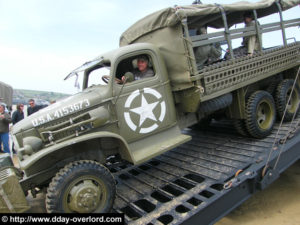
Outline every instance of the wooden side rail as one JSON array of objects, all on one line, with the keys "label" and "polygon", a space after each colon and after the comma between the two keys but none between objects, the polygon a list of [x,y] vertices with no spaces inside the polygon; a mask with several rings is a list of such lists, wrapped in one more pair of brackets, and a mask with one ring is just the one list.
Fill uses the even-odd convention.
[{"label": "wooden side rail", "polygon": [[[210,44],[226,41],[225,37],[225,33],[224,31],[220,31],[218,32],[212,33],[204,35],[200,35],[190,36],[191,41],[194,47],[204,46]],[[229,31],[230,35],[230,39],[235,39],[249,36],[256,35],[256,31],[255,26],[250,26],[252,27],[247,27],[243,28],[233,29]],[[272,23],[264,24],[259,26],[260,28],[261,33],[266,33],[278,30],[281,30],[281,23],[279,22],[274,22],[276,23]],[[284,21],[283,21],[285,29],[286,28],[300,26],[300,18],[296,19],[295,19]]]}]

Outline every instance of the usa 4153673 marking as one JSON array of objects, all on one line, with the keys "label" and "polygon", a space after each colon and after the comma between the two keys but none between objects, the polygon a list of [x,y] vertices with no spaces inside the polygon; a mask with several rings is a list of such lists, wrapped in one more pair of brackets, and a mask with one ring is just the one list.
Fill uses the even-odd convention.
[{"label": "usa 4153673 marking", "polygon": [[90,103],[88,99],[84,99],[76,103],[63,107],[58,109],[53,112],[44,114],[39,117],[34,119],[31,121],[34,127],[44,124],[51,121],[62,117],[80,110],[88,107],[89,105],[90,107]]}]

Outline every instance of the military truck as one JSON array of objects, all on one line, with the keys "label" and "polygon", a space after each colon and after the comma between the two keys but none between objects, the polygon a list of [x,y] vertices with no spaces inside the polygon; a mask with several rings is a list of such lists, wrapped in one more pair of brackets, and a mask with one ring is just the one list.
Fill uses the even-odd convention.
[{"label": "military truck", "polygon": [[13,88],[9,85],[3,82],[0,82],[0,103],[4,103],[5,104],[7,109],[11,109],[12,105],[13,93]]},{"label": "military truck", "polygon": [[[299,4],[300,0],[289,0],[277,1],[269,0],[256,3],[238,3],[227,5],[196,5],[163,9],[150,15],[139,21],[122,34],[120,41],[120,48],[101,55],[71,72],[66,78],[77,77],[83,73],[82,91],[58,102],[34,114],[15,125],[12,132],[21,168],[17,169],[7,163],[1,174],[3,192],[1,196],[1,212],[15,211],[20,212],[27,209],[25,196],[29,191],[35,196],[37,192],[47,189],[46,200],[46,208],[49,213],[60,212],[109,212],[114,202],[116,187],[114,177],[108,169],[109,165],[123,161],[138,165],[190,140],[191,136],[181,133],[182,129],[201,123],[205,119],[225,116],[234,120],[241,133],[258,138],[265,138],[271,132],[277,115],[281,117],[285,114],[285,120],[292,120],[298,110],[299,96],[299,81],[296,75],[300,62],[300,42],[288,44],[285,35],[285,28],[299,26],[300,18],[284,21],[281,12]],[[260,40],[260,50],[251,56],[235,56],[232,46],[232,39],[256,35],[259,40],[260,34],[280,29],[284,42],[282,46],[264,49]],[[221,60],[198,70],[193,48],[213,44],[219,42],[227,43],[230,60]],[[136,80],[130,72],[136,67],[137,57],[146,56],[148,60],[148,65],[155,72],[152,77]],[[243,14],[247,11],[251,11],[255,18],[255,26],[236,29],[231,26],[243,21]],[[190,30],[203,25],[224,30],[204,35],[190,35]],[[260,25],[257,19],[279,11],[280,21],[275,23]],[[119,82],[125,76],[123,84]]]}]

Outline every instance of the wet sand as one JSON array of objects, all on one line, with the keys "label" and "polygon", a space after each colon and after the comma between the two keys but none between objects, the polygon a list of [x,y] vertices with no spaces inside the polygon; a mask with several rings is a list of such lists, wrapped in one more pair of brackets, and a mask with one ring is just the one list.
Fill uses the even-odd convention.
[{"label": "wet sand", "polygon": [[[280,178],[263,191],[258,192],[240,206],[218,222],[217,221],[216,225],[286,225],[300,225],[300,160],[299,160],[282,174],[281,174]],[[45,212],[44,194],[39,194],[38,198],[34,199],[30,196],[27,197],[32,208],[27,212],[35,212],[33,213]]]},{"label": "wet sand", "polygon": [[248,225],[300,225],[300,159],[297,162],[281,174],[280,178],[263,191],[258,192],[237,208],[225,217],[215,224],[217,225],[241,225],[239,224]]}]

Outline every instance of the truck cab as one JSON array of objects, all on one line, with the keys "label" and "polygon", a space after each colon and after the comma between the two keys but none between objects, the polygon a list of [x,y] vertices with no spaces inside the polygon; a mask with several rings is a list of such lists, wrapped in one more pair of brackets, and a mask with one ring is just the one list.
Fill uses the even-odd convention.
[{"label": "truck cab", "polygon": [[[62,199],[67,195],[69,199],[78,197],[82,191],[93,190],[95,195],[107,194],[113,199],[114,193],[112,175],[108,174],[104,166],[109,157],[115,156],[134,164],[139,164],[187,141],[191,138],[181,133],[177,123],[176,112],[167,71],[159,51],[154,45],[142,43],[127,46],[103,55],[85,64],[72,72],[68,77],[77,76],[79,72],[83,72],[83,86],[82,91],[45,108],[21,121],[13,127],[14,142],[17,149],[20,163],[20,169],[24,171],[24,178],[19,182],[25,192],[29,190],[35,192],[36,186],[40,188],[49,183],[52,177],[54,189],[62,189]],[[93,211],[100,212],[111,206],[106,200],[98,202],[96,206],[81,207],[84,202],[90,201],[91,196],[87,194],[87,197],[80,200],[74,200],[62,205],[61,199],[49,202],[49,212],[56,212],[60,211],[69,212],[75,211],[80,212],[88,212]],[[154,71],[154,75],[150,77],[121,84],[117,81],[125,74],[134,70],[136,66],[136,60],[141,55],[149,57],[149,66]],[[89,178],[79,175],[82,169],[90,171],[95,170],[97,166],[97,173],[102,173],[103,179],[93,178],[91,183]],[[79,178],[78,182],[70,185],[60,173],[67,165],[68,169],[63,174],[78,174]],[[56,173],[59,177],[60,182],[53,178]],[[54,193],[49,191],[50,199]]]},{"label": "truck cab", "polygon": [[[97,76],[96,80],[106,82],[107,93],[111,94],[108,108],[110,109],[111,123],[115,125],[111,127],[111,132],[116,133],[122,137],[128,145],[128,154],[123,155],[124,158],[133,163],[140,163],[185,141],[189,140],[189,137],[181,134],[177,124],[175,106],[167,71],[164,62],[158,50],[154,45],[142,43],[143,44],[136,44],[124,47],[100,57],[100,62],[84,71],[83,87],[84,91],[94,86],[91,83],[92,76]],[[137,58],[145,55],[148,59],[148,66],[155,74],[151,77],[144,78],[137,80],[133,80],[120,84],[118,81],[127,73],[137,71]],[[158,134],[156,138],[159,144],[165,143],[164,147],[157,148],[150,144],[154,134]],[[97,71],[104,68],[109,70],[108,76],[101,73],[97,75]],[[168,134],[169,138],[164,137]],[[148,140],[151,135],[151,141]]]}]

